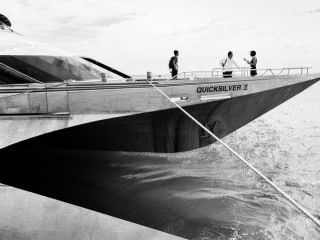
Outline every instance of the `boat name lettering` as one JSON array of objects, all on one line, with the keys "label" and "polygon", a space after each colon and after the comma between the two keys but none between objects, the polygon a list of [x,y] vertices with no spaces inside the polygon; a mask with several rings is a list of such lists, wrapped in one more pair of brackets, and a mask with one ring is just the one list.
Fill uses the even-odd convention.
[{"label": "boat name lettering", "polygon": [[220,92],[233,91],[248,90],[248,84],[243,84],[245,85],[220,85],[214,86],[198,87],[197,89],[197,93],[215,92]]}]

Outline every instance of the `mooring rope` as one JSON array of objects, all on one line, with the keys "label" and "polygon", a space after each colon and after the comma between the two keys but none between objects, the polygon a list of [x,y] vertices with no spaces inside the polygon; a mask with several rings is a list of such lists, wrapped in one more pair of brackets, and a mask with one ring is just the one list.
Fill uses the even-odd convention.
[{"label": "mooring rope", "polygon": [[146,81],[150,84],[159,92],[164,96],[177,107],[190,118],[205,131],[219,142],[238,158],[240,160],[262,178],[277,191],[286,199],[290,202],[304,214],[310,219],[319,227],[320,227],[320,221],[319,221],[310,213],[293,199],[288,195],[274,183],[270,180],[262,173],[251,164],[242,157],[230,147],[204,126],[197,120],[186,111],[179,105],[176,102],[172,101],[170,97],[168,96],[151,82],[152,81]]}]

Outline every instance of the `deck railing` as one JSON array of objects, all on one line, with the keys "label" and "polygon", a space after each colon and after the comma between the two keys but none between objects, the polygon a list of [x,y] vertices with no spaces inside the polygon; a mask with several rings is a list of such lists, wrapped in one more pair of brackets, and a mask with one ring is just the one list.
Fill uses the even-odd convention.
[{"label": "deck railing", "polygon": [[[197,71],[183,72],[177,75],[177,79],[182,79],[186,80],[190,79],[207,78],[219,78],[223,77],[223,72],[226,71],[232,71],[232,77],[249,77],[250,75],[251,69],[249,68],[223,68],[215,68],[210,71]],[[273,76],[294,75],[298,75],[309,74],[309,69],[312,67],[295,67],[293,68],[284,68],[274,69],[270,68],[260,69],[256,69],[257,73],[256,77],[257,76]]]}]

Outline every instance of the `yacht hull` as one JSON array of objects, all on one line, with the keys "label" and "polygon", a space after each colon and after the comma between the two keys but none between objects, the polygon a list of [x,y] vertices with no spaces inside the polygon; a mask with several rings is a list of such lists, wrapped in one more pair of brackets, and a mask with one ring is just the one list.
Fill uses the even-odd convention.
[{"label": "yacht hull", "polygon": [[[107,99],[103,105],[99,104],[90,107],[82,105],[74,110],[74,116],[66,116],[61,119],[42,119],[39,115],[32,119],[17,120],[13,118],[2,121],[10,121],[12,129],[19,129],[20,125],[12,125],[16,120],[31,125],[24,128],[31,135],[30,140],[27,135],[19,145],[24,147],[37,146],[47,148],[89,149],[96,150],[150,152],[163,152],[167,153],[187,151],[205,146],[216,141],[207,134],[202,129],[180,110],[153,89],[147,89],[158,96],[153,99],[164,104],[158,105],[159,110],[153,112],[154,106],[150,106],[149,100],[145,99],[146,104],[141,103],[131,112],[126,110],[132,106],[125,102],[121,102],[121,96],[119,96],[119,106],[124,106],[125,110],[111,114],[109,103],[111,99]],[[319,80],[319,78],[312,79],[265,90],[241,95],[219,100],[216,99],[200,103],[199,99],[193,102],[180,102],[184,109],[220,138],[224,137],[304,90]],[[189,96],[185,86],[165,88],[169,93],[174,88],[180,88],[181,96]],[[41,129],[34,130],[35,137],[32,131],[37,125],[42,127],[45,134],[41,134]],[[74,98],[75,106],[71,104],[70,109],[81,105]],[[152,111],[141,112],[143,107],[148,108]],[[87,115],[80,114],[80,107]],[[199,89],[202,85],[195,85],[194,89]],[[102,111],[93,117],[92,113]],[[138,101],[144,101],[143,95]],[[26,118],[31,117],[24,114]],[[84,93],[89,95],[89,91]],[[128,101],[127,97],[123,97]]]}]

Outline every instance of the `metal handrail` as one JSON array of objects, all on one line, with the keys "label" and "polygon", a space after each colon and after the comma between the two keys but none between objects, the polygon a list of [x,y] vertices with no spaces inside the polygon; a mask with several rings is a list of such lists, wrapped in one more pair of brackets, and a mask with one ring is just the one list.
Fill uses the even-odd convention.
[{"label": "metal handrail", "polygon": [[[290,67],[292,68],[287,68],[273,69],[269,68],[263,69],[255,69],[253,70],[260,71],[266,71],[260,76],[264,76],[264,75],[269,72],[274,76],[280,76],[283,71],[287,71],[287,75],[290,75],[290,70],[300,70],[300,75],[304,74],[303,73],[303,70],[306,70],[306,74],[308,74],[311,67]],[[252,69],[248,67],[243,67],[241,68],[213,68],[211,72],[212,73],[211,76],[214,77],[215,77],[215,73],[214,75],[215,71],[217,74],[216,76],[219,77],[219,72],[223,73],[221,72],[228,70],[239,72],[241,71],[241,75],[244,76],[250,75],[248,74]],[[274,71],[281,71],[277,74],[275,74]],[[247,71],[247,75],[245,74]]]},{"label": "metal handrail", "polygon": [[[182,77],[185,80],[187,80],[186,75],[190,74],[192,79],[196,78],[198,78],[194,76],[198,73],[210,74],[212,78],[218,77],[222,77],[222,72],[229,70],[232,71],[237,72],[241,72],[241,77],[250,76],[250,71],[253,70],[248,67],[242,67],[240,68],[214,68],[210,71],[194,71],[182,72],[175,76],[171,78],[170,79]],[[293,67],[289,68],[281,68],[277,69],[269,68],[254,69],[254,70],[259,71],[265,71],[261,74],[259,74],[259,76],[263,76],[269,73],[273,76],[280,76],[282,72],[287,72],[287,75],[291,75],[290,70],[300,70],[300,75],[307,74],[309,74],[309,69],[312,67]],[[279,70],[279,73],[274,73]]]}]

